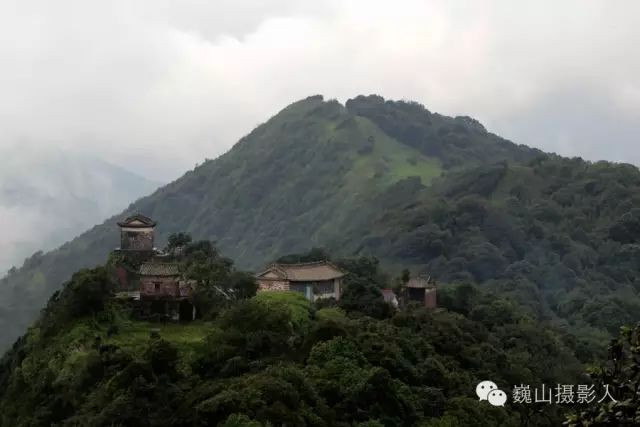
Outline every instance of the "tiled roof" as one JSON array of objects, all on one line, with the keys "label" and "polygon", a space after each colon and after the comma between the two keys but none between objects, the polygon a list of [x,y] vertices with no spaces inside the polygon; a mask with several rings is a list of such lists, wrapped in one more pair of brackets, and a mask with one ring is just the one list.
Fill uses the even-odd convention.
[{"label": "tiled roof", "polygon": [[124,227],[155,227],[156,223],[151,219],[141,214],[136,214],[127,218],[123,221],[118,223],[119,226]]},{"label": "tiled roof", "polygon": [[411,288],[422,288],[433,287],[434,283],[430,280],[430,277],[418,277],[414,278],[411,278],[406,285],[406,287]]},{"label": "tiled roof", "polygon": [[177,276],[180,274],[178,264],[174,263],[145,263],[140,266],[139,274],[145,276]]},{"label": "tiled roof", "polygon": [[346,274],[329,262],[321,261],[321,262],[290,264],[282,264],[278,263],[270,265],[267,270],[258,275],[258,278],[272,271],[279,272],[286,279],[293,282],[306,282],[331,280],[343,277]]}]

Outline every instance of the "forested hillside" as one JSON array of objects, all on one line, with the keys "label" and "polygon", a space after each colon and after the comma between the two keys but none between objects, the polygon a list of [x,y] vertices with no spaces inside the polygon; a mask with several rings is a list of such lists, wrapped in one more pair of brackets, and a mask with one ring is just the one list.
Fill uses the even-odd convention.
[{"label": "forested hillside", "polygon": [[[296,292],[265,292],[254,296],[257,286],[252,278],[234,268],[230,260],[221,256],[208,242],[196,242],[186,247],[184,265],[187,278],[200,278],[193,298],[201,318],[195,322],[178,324],[152,323],[135,318],[131,306],[113,297],[107,271],[104,267],[77,272],[61,292],[52,297],[39,320],[0,361],[0,426],[88,425],[93,426],[135,425],[304,426],[475,426],[560,425],[568,405],[509,405],[502,409],[473,397],[476,383],[489,377],[511,394],[510,384],[573,383],[579,382],[582,369],[575,355],[575,342],[570,335],[528,315],[507,299],[466,285],[448,287],[440,291],[440,310],[409,306],[398,312],[383,302],[378,286],[389,286],[390,279],[372,258],[363,257],[333,260],[347,272],[340,302],[322,300],[315,305]],[[303,256],[317,256],[319,250]]]},{"label": "forested hillside", "polygon": [[554,320],[565,325],[583,340],[579,356],[588,361],[598,350],[596,342],[604,344],[609,334],[616,334],[621,325],[632,324],[640,320],[640,280],[638,276],[640,259],[640,174],[635,166],[604,163],[590,164],[578,159],[566,159],[555,156],[542,156],[524,164],[503,163],[485,166],[452,175],[422,193],[411,202],[397,194],[405,203],[388,210],[375,221],[373,229],[364,240],[362,247],[388,261],[426,271],[446,283],[477,283],[520,302],[536,317]]},{"label": "forested hillside", "polygon": [[[185,229],[195,237],[211,239],[243,268],[255,268],[281,255],[322,246],[338,256],[375,255],[392,271],[407,267],[416,273],[427,271],[443,283],[476,283],[523,303],[531,316],[580,332],[579,358],[587,361],[594,356],[595,345],[624,323],[640,320],[636,273],[640,263],[640,174],[634,166],[566,159],[512,143],[487,132],[479,122],[467,117],[447,117],[432,113],[417,103],[386,101],[376,96],[354,98],[343,105],[314,96],[291,105],[239,141],[228,153],[204,164],[151,195],[134,203],[121,216],[139,211],[158,220],[161,237]],[[0,325],[7,333],[0,338],[0,349],[9,345],[26,327],[58,286],[79,268],[103,263],[108,251],[119,244],[114,218],[51,253],[31,257],[22,268],[0,281]]]}]

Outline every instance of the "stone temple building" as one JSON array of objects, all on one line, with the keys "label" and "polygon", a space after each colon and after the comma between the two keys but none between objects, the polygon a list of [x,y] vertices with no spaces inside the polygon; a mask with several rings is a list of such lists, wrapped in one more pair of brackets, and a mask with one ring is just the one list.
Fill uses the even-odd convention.
[{"label": "stone temple building", "polygon": [[140,214],[136,214],[118,223],[121,234],[121,247],[117,250],[124,251],[129,251],[150,252],[154,251],[154,230],[156,223],[149,218]]},{"label": "stone temple building", "polygon": [[327,261],[289,264],[281,263],[274,263],[270,265],[262,272],[256,276],[259,287],[259,291],[293,291],[302,293],[308,300],[313,301],[324,298],[335,298],[337,301],[340,297],[341,279],[345,276],[344,272],[334,265]]},{"label": "stone temple building", "polygon": [[144,215],[136,214],[118,223],[121,236],[121,246],[113,252],[116,260],[114,267],[116,287],[115,291],[118,298],[125,299],[132,301],[138,315],[143,318],[157,318],[169,320],[193,320],[196,315],[195,308],[192,302],[192,295],[195,283],[184,278],[179,269],[179,259],[159,251],[154,247],[155,222]]}]

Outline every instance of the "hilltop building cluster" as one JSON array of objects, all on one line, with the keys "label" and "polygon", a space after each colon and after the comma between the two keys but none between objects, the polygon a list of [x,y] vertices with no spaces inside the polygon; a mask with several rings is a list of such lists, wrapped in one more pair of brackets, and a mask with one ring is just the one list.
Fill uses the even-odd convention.
[{"label": "hilltop building cluster", "polygon": [[432,277],[428,276],[421,276],[412,278],[401,288],[400,297],[402,304],[406,305],[413,302],[422,305],[427,308],[437,308],[437,303],[436,284]]},{"label": "hilltop building cluster", "polygon": [[[112,256],[117,260],[113,263],[116,287],[115,292],[117,297],[131,301],[140,317],[145,318],[159,317],[176,321],[194,320],[197,314],[193,299],[193,293],[196,286],[195,281],[186,279],[180,270],[180,260],[181,248],[176,248],[168,254],[154,247],[156,222],[142,214],[137,214],[117,223],[120,229],[120,247],[114,250]],[[332,298],[339,301],[341,294],[341,289],[346,273],[330,262],[325,261],[302,263],[271,263],[266,269],[255,276],[258,286],[258,292],[289,291],[301,293],[310,301]],[[396,307],[417,303],[428,308],[436,308],[436,283],[428,277],[412,278],[400,288],[398,295],[391,289],[382,289],[382,295],[385,301]]]},{"label": "hilltop building cluster", "polygon": [[[263,272],[259,273],[256,277],[260,291],[294,291],[302,293],[308,300],[313,301],[329,298],[340,299],[342,283],[346,273],[333,264],[327,261],[319,261],[303,263],[272,263]],[[427,308],[437,308],[436,283],[430,276],[420,276],[410,279],[401,286],[398,295],[390,288],[382,289],[383,300],[396,308],[412,303],[416,303]]]}]

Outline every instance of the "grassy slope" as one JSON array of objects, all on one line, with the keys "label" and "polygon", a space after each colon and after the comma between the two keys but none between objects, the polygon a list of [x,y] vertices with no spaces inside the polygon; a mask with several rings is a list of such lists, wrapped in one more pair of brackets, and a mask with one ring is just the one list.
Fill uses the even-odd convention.
[{"label": "grassy slope", "polygon": [[202,342],[206,335],[213,327],[210,323],[198,321],[182,324],[169,323],[167,324],[162,324],[139,321],[128,320],[122,322],[120,328],[119,333],[105,338],[105,343],[109,344],[112,343],[130,351],[134,354],[140,355],[141,347],[141,343],[146,343],[152,332],[157,332],[162,338],[175,344],[178,349],[186,354],[190,354],[196,345]]},{"label": "grassy slope", "polygon": [[359,187],[368,185],[381,187],[388,186],[410,176],[418,176],[423,184],[428,185],[436,177],[440,176],[442,168],[438,159],[425,156],[417,150],[401,143],[385,134],[374,124],[368,119],[357,116],[356,121],[359,133],[372,136],[373,138],[371,151],[359,156],[354,160],[353,167],[348,175],[348,181]]}]

